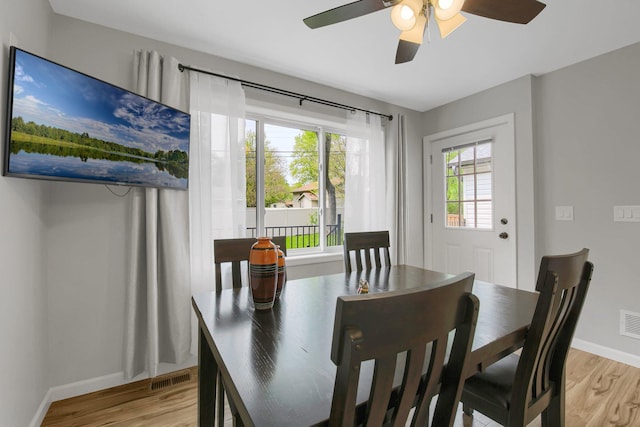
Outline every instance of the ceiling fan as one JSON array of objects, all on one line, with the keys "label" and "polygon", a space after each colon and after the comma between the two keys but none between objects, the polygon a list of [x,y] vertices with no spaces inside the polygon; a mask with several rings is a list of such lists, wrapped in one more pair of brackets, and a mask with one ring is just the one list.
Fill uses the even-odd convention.
[{"label": "ceiling fan", "polygon": [[526,24],[533,19],[544,9],[546,5],[536,0],[360,0],[307,17],[303,20],[306,25],[313,29],[355,18],[390,7],[392,23],[401,31],[395,60],[396,64],[412,61],[422,43],[424,33],[429,23],[429,19],[432,14],[443,39],[467,20],[460,12],[469,13],[492,19],[515,23]]}]

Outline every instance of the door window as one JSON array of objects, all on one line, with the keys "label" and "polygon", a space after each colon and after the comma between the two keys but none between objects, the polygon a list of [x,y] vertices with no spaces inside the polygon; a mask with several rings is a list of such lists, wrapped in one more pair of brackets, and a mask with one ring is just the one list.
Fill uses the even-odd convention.
[{"label": "door window", "polygon": [[491,139],[445,149],[442,152],[445,170],[445,210],[447,214],[445,218],[447,228],[474,229],[484,229],[491,230],[493,226],[493,199],[492,194],[493,188],[492,143]]}]

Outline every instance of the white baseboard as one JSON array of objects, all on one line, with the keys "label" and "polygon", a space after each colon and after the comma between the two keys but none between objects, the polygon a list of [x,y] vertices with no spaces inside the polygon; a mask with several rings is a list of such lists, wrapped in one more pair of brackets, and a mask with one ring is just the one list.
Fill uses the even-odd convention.
[{"label": "white baseboard", "polygon": [[53,387],[48,390],[29,427],[36,427],[40,426],[45,417],[50,405],[52,402],[89,393],[96,391],[121,385],[140,380],[146,378],[146,373],[133,379],[126,380],[123,372],[117,373],[59,386]]},{"label": "white baseboard", "polygon": [[52,401],[51,398],[51,389],[49,389],[45,395],[43,400],[38,408],[36,413],[30,423],[28,427],[37,427],[41,426],[50,405]]},{"label": "white baseboard", "polygon": [[[30,427],[36,427],[40,426],[45,417],[51,403],[56,401],[78,396],[85,394],[118,386],[149,378],[149,374],[145,372],[130,379],[125,378],[124,372],[116,373],[59,386],[52,387],[48,390],[30,424]],[[185,363],[179,364],[160,364],[158,371],[159,375],[192,367],[197,365],[197,357],[191,356]]]},{"label": "white baseboard", "polygon": [[578,339],[573,339],[572,343],[572,347],[603,357],[638,368],[640,368],[640,356],[609,348],[601,345]]}]

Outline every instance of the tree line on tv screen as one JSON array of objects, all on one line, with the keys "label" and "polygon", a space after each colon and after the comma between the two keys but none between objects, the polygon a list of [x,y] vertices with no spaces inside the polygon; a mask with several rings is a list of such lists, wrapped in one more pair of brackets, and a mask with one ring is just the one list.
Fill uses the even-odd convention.
[{"label": "tree line on tv screen", "polygon": [[126,146],[116,143],[90,137],[88,133],[75,133],[66,130],[44,125],[39,125],[32,121],[25,123],[22,117],[14,117],[11,124],[12,136],[11,153],[16,154],[21,150],[31,153],[47,154],[65,157],[79,157],[83,162],[89,158],[116,161],[128,161],[138,163],[153,162],[159,170],[165,170],[177,178],[188,178],[188,153],[180,150],[173,150],[167,151],[159,150],[155,153],[150,153],[140,149]]}]

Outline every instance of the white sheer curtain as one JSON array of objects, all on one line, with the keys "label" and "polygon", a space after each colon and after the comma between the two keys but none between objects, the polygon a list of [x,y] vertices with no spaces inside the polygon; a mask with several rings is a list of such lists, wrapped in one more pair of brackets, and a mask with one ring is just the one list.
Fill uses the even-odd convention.
[{"label": "white sheer curtain", "polygon": [[[245,237],[246,227],[245,124],[245,98],[243,89],[239,83],[201,73],[191,72],[190,77],[190,108],[192,123],[190,151],[190,172],[189,177],[192,292],[215,289],[213,258],[213,240],[219,238]],[[193,340],[193,348],[197,344],[197,340]]]},{"label": "white sheer curtain", "polygon": [[[129,378],[146,371],[150,377],[157,376],[160,362],[181,363],[189,357],[191,341],[190,326],[190,293],[188,202],[187,191],[164,189],[134,189],[131,203],[130,260],[128,271],[125,329],[124,367],[125,375]],[[161,57],[157,52],[135,51],[134,56],[134,79],[136,91],[147,97],[186,111],[187,107],[187,91],[186,76],[178,70],[178,62],[175,58]]]},{"label": "white sheer curtain", "polygon": [[345,232],[388,230],[389,226],[387,219],[386,199],[387,195],[386,186],[386,165],[385,157],[386,153],[384,131],[379,116],[358,111],[349,114],[347,122],[347,144],[345,180]]}]

